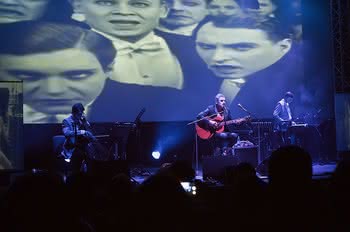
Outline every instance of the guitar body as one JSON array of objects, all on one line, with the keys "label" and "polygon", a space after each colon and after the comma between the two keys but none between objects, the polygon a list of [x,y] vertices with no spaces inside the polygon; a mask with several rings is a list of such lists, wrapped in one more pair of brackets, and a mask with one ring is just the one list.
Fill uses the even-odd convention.
[{"label": "guitar body", "polygon": [[250,120],[250,117],[243,118],[232,120],[231,120],[224,122],[223,119],[224,119],[222,116],[218,115],[214,118],[209,120],[211,121],[215,121],[217,124],[217,126],[213,127],[214,126],[207,125],[207,128],[202,127],[197,123],[195,126],[197,134],[200,138],[205,140],[210,138],[216,133],[220,133],[224,132],[224,126],[226,125],[235,124],[239,124],[243,122]]},{"label": "guitar body", "polygon": [[[197,123],[196,126],[196,130],[197,134],[201,139],[205,139],[205,140],[210,138],[216,133],[220,133],[224,131],[224,126],[219,126],[215,128],[211,127],[208,125],[209,128],[207,129],[200,127]],[[210,121],[214,121],[218,123],[222,122],[223,121],[223,117],[219,115],[218,114],[215,118],[211,119],[210,120]]]}]

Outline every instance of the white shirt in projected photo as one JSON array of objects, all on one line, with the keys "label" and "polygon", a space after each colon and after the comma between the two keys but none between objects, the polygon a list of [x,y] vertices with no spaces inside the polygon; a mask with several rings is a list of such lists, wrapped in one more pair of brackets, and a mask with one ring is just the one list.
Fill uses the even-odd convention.
[{"label": "white shirt in projected photo", "polygon": [[112,41],[114,46],[118,52],[114,62],[113,71],[109,78],[112,80],[117,81],[122,83],[144,85],[160,87],[169,87],[179,89],[183,89],[183,75],[180,64],[175,56],[171,52],[165,41],[161,37],[157,36],[152,32],[140,40],[135,43],[131,43],[108,35],[93,29],[95,31],[103,35]]}]

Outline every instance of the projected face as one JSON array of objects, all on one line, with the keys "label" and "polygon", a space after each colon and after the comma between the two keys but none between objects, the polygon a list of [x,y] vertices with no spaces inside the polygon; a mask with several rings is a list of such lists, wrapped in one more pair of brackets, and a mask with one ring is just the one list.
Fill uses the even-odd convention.
[{"label": "projected face", "polygon": [[265,16],[272,14],[276,9],[277,8],[276,5],[273,4],[271,0],[258,0],[259,4],[259,8],[258,12],[262,15],[266,15]]},{"label": "projected face", "polygon": [[37,111],[49,114],[66,114],[70,113],[72,104],[79,102],[85,105],[93,101],[101,92],[106,78],[102,68],[99,62],[93,54],[89,52],[77,49],[64,49],[66,50],[56,51],[49,53],[42,53],[19,56],[13,55],[1,55],[0,76],[5,80],[23,80],[24,83],[23,88],[25,104],[27,104]]},{"label": "projected face", "polygon": [[213,0],[209,3],[208,8],[209,14],[215,17],[220,18],[225,18],[231,16],[237,16],[241,14],[241,10],[239,5],[237,4],[235,0]]},{"label": "projected face", "polygon": [[269,39],[267,33],[259,29],[235,28],[221,28],[215,27],[211,22],[203,26],[198,32],[196,40],[196,48],[199,55],[208,66],[208,67],[217,77],[231,79],[238,79],[247,76],[265,68],[275,63],[287,53],[291,47],[291,43],[289,39],[276,42]]},{"label": "projected face", "polygon": [[206,0],[168,0],[167,2],[169,9],[168,16],[164,19],[162,19],[162,22],[175,27],[187,26],[196,24],[200,22],[207,14],[206,4]]},{"label": "projected face", "polygon": [[76,12],[80,12],[84,14],[86,18],[86,22],[93,28],[110,35],[117,37],[121,37],[125,39],[133,38],[137,40],[145,36],[158,26],[159,18],[166,16],[166,9],[165,4],[161,4],[161,0],[74,0],[74,7]]},{"label": "projected face", "polygon": [[50,0],[0,0],[0,23],[10,23],[20,21],[30,20],[34,20],[38,19],[43,16],[43,15]]}]

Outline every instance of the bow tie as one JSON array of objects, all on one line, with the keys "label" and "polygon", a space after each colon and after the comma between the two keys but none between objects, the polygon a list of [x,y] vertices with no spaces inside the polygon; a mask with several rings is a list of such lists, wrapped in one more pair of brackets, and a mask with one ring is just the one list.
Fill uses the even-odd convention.
[{"label": "bow tie", "polygon": [[162,47],[160,42],[145,42],[147,43],[135,44],[129,44],[128,46],[117,49],[119,55],[124,55],[129,54],[133,52],[154,52],[162,50]]}]

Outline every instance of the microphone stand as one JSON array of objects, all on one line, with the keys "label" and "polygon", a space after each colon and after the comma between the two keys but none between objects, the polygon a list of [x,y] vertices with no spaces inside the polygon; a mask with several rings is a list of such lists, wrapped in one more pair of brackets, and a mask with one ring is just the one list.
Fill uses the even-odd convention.
[{"label": "microphone stand", "polygon": [[[196,176],[200,175],[199,174],[199,164],[198,147],[198,136],[196,132],[194,133],[195,135],[195,164]],[[190,125],[194,124],[201,121],[205,119],[207,119],[216,115],[218,114],[216,113],[202,118],[200,119],[198,119],[188,123],[187,126]],[[217,113],[220,113],[225,112],[223,111],[219,112]]]},{"label": "microphone stand", "polygon": [[[259,119],[257,119],[257,125],[258,141],[258,164],[260,164],[261,160],[261,133]],[[239,103],[238,107],[245,112],[249,114],[250,117],[251,115],[255,117],[255,114],[253,114],[247,110],[240,104]]]}]

